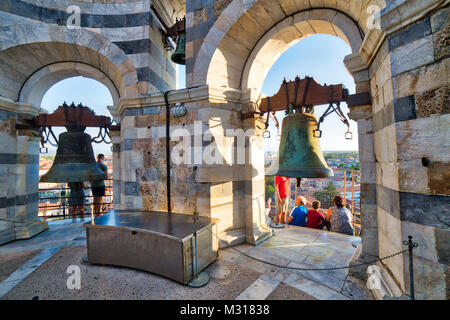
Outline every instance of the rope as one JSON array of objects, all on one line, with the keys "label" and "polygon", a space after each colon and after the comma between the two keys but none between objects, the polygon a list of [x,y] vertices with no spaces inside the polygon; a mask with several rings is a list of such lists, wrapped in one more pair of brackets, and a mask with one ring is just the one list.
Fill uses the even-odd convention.
[{"label": "rope", "polygon": [[[325,268],[304,268],[292,267],[280,265],[259,259],[242,252],[235,248],[231,246],[231,250],[232,249],[249,258],[271,266],[282,268],[294,270],[311,271],[328,271],[335,270],[346,269],[363,266],[368,265],[391,258],[395,256],[399,255],[408,251],[408,249],[403,250],[387,256],[381,258],[377,257],[377,259],[369,262],[346,266],[335,267]],[[220,241],[228,245],[228,242],[221,239],[215,234],[207,228],[208,231]]]}]

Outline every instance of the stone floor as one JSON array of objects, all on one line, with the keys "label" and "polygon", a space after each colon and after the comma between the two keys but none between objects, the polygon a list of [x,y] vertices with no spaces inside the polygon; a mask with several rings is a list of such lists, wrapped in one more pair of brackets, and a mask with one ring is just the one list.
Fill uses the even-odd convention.
[{"label": "stone floor", "polygon": [[[343,266],[347,265],[355,249],[351,245],[354,237],[316,230],[291,226],[281,229],[276,229],[274,236],[258,246],[244,244],[220,250],[218,260],[208,267],[206,271],[212,280],[202,288],[190,288],[154,274],[130,269],[110,266],[88,265],[81,263],[82,258],[86,253],[84,228],[80,227],[83,221],[77,221],[68,220],[50,223],[50,229],[31,239],[14,242],[0,246],[0,299],[200,299],[280,299],[284,300],[339,299],[374,299],[364,282],[347,275],[347,270],[323,271],[303,271],[277,267],[254,260],[243,254],[283,266],[301,268],[310,267],[314,268]],[[70,274],[66,272],[69,265],[78,265],[81,272],[81,289],[68,289],[66,284]]]}]

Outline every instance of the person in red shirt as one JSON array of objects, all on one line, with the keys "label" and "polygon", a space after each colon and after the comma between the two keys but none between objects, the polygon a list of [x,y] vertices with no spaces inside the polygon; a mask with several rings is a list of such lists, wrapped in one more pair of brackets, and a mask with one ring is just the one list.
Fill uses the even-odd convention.
[{"label": "person in red shirt", "polygon": [[312,207],[313,209],[308,210],[307,215],[307,221],[305,226],[310,228],[321,229],[322,229],[324,224],[325,219],[324,214],[318,211],[320,207],[320,201],[316,200],[312,202]]},{"label": "person in red shirt", "polygon": [[286,220],[286,215],[289,210],[289,199],[288,195],[289,191],[289,178],[280,176],[275,176],[275,189],[277,204],[278,213],[277,218],[278,219],[277,223],[285,224]]}]

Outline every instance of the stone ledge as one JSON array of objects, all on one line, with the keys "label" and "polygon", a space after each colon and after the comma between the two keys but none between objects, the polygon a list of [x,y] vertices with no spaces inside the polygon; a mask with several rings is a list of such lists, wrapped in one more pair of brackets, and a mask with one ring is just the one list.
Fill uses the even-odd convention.
[{"label": "stone ledge", "polygon": [[255,230],[255,227],[252,231],[247,229],[246,240],[246,242],[255,245],[257,245],[263,242],[268,239],[274,235],[273,231],[267,225],[263,225],[261,226]]},{"label": "stone ledge", "polygon": [[246,242],[245,231],[244,229],[239,229],[237,230],[231,230],[218,233],[219,243],[219,248],[221,249],[233,246],[244,243]]},{"label": "stone ledge", "polygon": [[13,228],[9,227],[6,228],[1,230],[0,233],[0,245],[7,243],[11,241],[15,240],[15,233]]},{"label": "stone ledge", "polygon": [[[241,98],[241,91],[237,89],[227,88],[218,88],[207,86],[205,86],[186,88],[178,90],[170,90],[168,97],[168,101],[170,105],[186,102],[191,102],[203,100],[207,100],[213,102],[222,102],[226,103],[230,102],[239,103]],[[162,92],[158,92],[144,97],[134,98],[124,98],[120,100],[117,109],[117,114],[122,114],[125,109],[161,106],[165,106],[164,93]]]},{"label": "stone ledge", "polygon": [[0,97],[0,110],[3,110],[16,113],[29,114],[35,116],[42,112],[42,113],[46,113],[43,109],[39,108],[27,103],[17,102],[15,102],[10,99],[2,97]]},{"label": "stone ledge", "polygon": [[418,0],[413,1],[404,1],[398,5],[389,7],[384,9],[381,13],[381,28],[385,31],[386,35],[388,35],[400,29],[414,21],[419,19],[427,13],[440,5],[442,1],[438,0],[430,0],[426,1]]},{"label": "stone ledge", "polygon": [[400,287],[395,280],[388,270],[381,262],[377,262],[376,266],[380,268],[380,276],[381,274],[380,283],[380,287],[371,290],[376,300],[402,300],[409,299],[404,294]]},{"label": "stone ledge", "polygon": [[[373,261],[377,259],[376,256],[369,255],[365,254],[362,253],[363,249],[363,244],[360,244],[357,248],[352,257],[349,263],[349,266],[352,266]],[[368,265],[363,265],[365,266],[361,266],[349,268],[349,270],[348,274],[356,278],[366,281],[368,277],[367,270]]]},{"label": "stone ledge", "polygon": [[34,221],[28,224],[24,225],[15,224],[15,240],[26,239],[28,239],[48,229],[49,227],[47,222],[43,222],[39,220]]}]

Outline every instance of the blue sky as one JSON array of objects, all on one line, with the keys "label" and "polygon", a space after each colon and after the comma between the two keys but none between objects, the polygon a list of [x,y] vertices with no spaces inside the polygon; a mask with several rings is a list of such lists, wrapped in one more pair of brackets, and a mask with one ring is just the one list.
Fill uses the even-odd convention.
[{"label": "blue sky", "polygon": [[[79,103],[89,107],[98,115],[112,116],[106,106],[114,104],[113,103],[111,95],[106,87],[98,81],[82,77],[74,77],[60,81],[50,88],[44,96],[41,107],[45,109],[50,113],[56,110],[64,101],[70,104],[73,102],[77,105]],[[95,143],[92,143],[95,154],[101,153],[108,154],[112,154],[111,148],[111,144],[108,145],[104,143],[99,144]],[[94,128],[87,128],[85,132],[94,137],[98,135],[98,129]],[[67,129],[58,127],[53,129],[56,135],[65,131]],[[49,149],[49,154],[55,154],[56,149],[48,144],[46,145]]]},{"label": "blue sky", "polygon": [[[302,40],[284,52],[272,67],[267,75],[262,88],[263,93],[270,96],[278,92],[284,77],[287,80],[294,80],[296,76],[303,78],[306,76],[314,77],[319,84],[342,84],[349,90],[350,94],[355,93],[355,85],[352,77],[343,64],[344,57],[351,53],[351,49],[344,41],[337,37],[323,34],[317,34]],[[350,120],[351,125],[350,129],[353,133],[353,140],[346,140],[344,136],[346,131],[346,127],[340,120],[338,116],[334,114],[327,116],[321,126],[322,134],[320,141],[323,150],[329,151],[340,150],[358,150],[357,131],[356,122]],[[273,121],[270,121],[271,139],[265,139],[265,150],[277,151],[279,142],[276,138],[277,132]],[[318,119],[326,109],[327,105],[315,107],[315,114]],[[276,113],[277,118],[280,123],[280,134],[282,118],[285,116],[284,110]],[[342,111],[347,115],[348,109],[345,103],[341,103]]]},{"label": "blue sky", "polygon": [[[262,92],[267,95],[272,95],[277,92],[284,78],[291,81],[297,76],[301,77],[310,76],[314,77],[319,84],[344,84],[351,94],[355,92],[355,87],[353,79],[343,64],[344,57],[352,52],[349,47],[342,39],[329,35],[317,34],[302,40],[284,52],[271,68],[262,87]],[[76,104],[81,103],[92,108],[97,114],[111,116],[106,106],[112,105],[112,98],[107,88],[97,81],[81,77],[75,77],[60,81],[48,90],[44,97],[41,106],[51,112],[64,102],[71,103],[72,101]],[[358,150],[356,123],[350,119],[351,129],[353,136],[353,140],[345,140],[344,135],[346,127],[334,113],[326,118],[322,125],[323,134],[321,140],[322,149],[326,151],[341,150]],[[265,139],[265,151],[277,151],[279,142],[276,138],[277,132],[272,120],[270,124],[271,139]],[[100,153],[111,154],[111,145],[93,143],[94,153]],[[179,67],[178,87],[185,87],[184,67]],[[318,118],[325,110],[327,106],[317,106],[314,113]],[[95,129],[88,129],[85,131],[95,137],[99,131]],[[285,112],[277,112],[276,116],[281,124]],[[344,114],[349,113],[345,103],[341,105]],[[53,130],[57,133],[64,132],[64,128]],[[54,148],[49,148],[50,153],[55,152]]]}]

